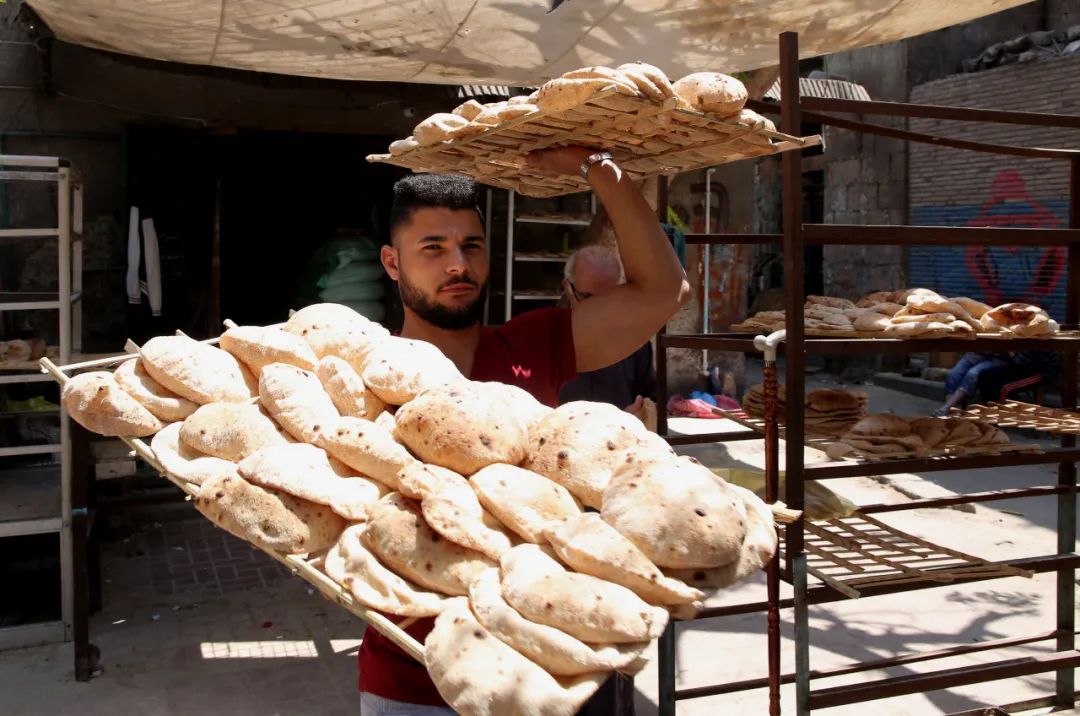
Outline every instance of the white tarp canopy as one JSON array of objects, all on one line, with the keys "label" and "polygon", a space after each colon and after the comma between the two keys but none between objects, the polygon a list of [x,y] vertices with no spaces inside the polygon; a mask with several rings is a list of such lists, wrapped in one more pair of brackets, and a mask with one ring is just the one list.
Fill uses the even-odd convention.
[{"label": "white tarp canopy", "polygon": [[898,40],[1024,4],[1025,0],[562,0],[426,0],[67,0],[27,0],[61,39],[72,43],[159,60],[286,74],[345,79],[432,83],[533,85],[573,68],[598,64],[611,65],[637,59],[655,64],[674,77],[698,70],[738,71],[773,65],[777,60],[777,35],[785,30],[799,31],[802,56],[806,57]]}]

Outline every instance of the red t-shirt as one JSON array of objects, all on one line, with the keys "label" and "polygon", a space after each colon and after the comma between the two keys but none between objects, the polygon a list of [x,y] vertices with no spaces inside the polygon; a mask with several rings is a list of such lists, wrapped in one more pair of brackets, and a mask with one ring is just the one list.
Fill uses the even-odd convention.
[{"label": "red t-shirt", "polygon": [[[548,406],[556,407],[561,386],[576,376],[576,358],[573,341],[570,310],[562,308],[546,308],[527,312],[498,327],[482,327],[470,378],[479,381],[497,381],[518,386]],[[416,704],[446,706],[423,666],[374,629],[366,629],[359,652],[359,689],[387,699]],[[434,618],[424,618],[416,621],[405,631],[422,643],[434,625]],[[404,619],[391,617],[400,622]]]}]

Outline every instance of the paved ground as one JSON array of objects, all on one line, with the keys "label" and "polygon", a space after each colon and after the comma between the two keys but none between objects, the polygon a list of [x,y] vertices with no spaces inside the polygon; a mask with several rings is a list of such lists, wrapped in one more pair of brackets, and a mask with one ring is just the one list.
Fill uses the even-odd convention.
[{"label": "paved ground", "polygon": [[[78,714],[82,716],[220,714],[357,714],[355,652],[363,633],[362,624],[288,575],[279,565],[215,528],[182,504],[132,531],[127,538],[104,545],[105,610],[92,619],[92,641],[101,648],[104,673],[89,683],[74,682],[69,645],[51,645],[0,653],[0,715]],[[902,653],[1052,630],[1055,576],[1042,574],[1033,579],[1007,579],[827,605],[812,609],[813,665],[819,668]],[[989,503],[1006,511],[979,505],[974,511],[920,510],[890,515],[887,521],[929,539],[985,557],[1005,558],[1054,552],[1054,500],[1042,499]],[[679,628],[678,671],[681,688],[761,676],[765,674],[764,619],[760,614],[690,623]],[[860,502],[904,501],[906,495],[1053,482],[1053,468],[1027,468],[889,478],[834,481],[833,488]],[[1052,691],[1052,676],[1038,676],[829,711],[840,714],[936,714],[1021,700]],[[681,702],[681,716],[765,713],[762,693]],[[854,681],[1041,652],[1046,645],[1033,646],[845,678]],[[870,386],[872,409],[925,414],[930,402]],[[638,714],[656,713],[656,661],[638,677]],[[723,600],[757,600],[765,595],[760,578],[723,595]],[[759,459],[746,444],[725,456],[715,452],[712,459],[753,463]],[[790,629],[785,625],[785,669],[792,669]],[[793,709],[791,690],[784,690],[785,713]],[[819,684],[828,687],[846,682],[841,678]]]}]

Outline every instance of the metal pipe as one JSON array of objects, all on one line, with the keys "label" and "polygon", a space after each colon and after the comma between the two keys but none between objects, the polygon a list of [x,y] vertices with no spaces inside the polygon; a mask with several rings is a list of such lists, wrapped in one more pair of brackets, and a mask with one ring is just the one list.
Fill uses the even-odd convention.
[{"label": "metal pipe", "polygon": [[[710,334],[711,326],[711,311],[710,300],[711,278],[711,245],[706,244],[703,254],[703,296],[702,300],[703,320],[703,333]],[[712,175],[715,171],[715,167],[709,167],[706,171],[705,218],[705,231],[711,234],[711,183]],[[709,369],[708,348],[702,351],[702,372],[707,374]]]},{"label": "metal pipe", "polygon": [[516,192],[510,189],[508,199],[507,224],[507,242],[505,262],[506,277],[505,284],[504,309],[504,322],[509,321],[512,316],[513,286],[513,265],[515,221],[515,198]]},{"label": "metal pipe", "polygon": [[[1071,552],[1075,550],[1077,517],[1076,502],[1076,463],[1068,462],[1059,465],[1058,484],[1068,490],[1058,495],[1057,542],[1059,552]],[[1057,605],[1057,628],[1060,633],[1056,645],[1057,651],[1070,651],[1076,649],[1075,630],[1075,570],[1066,568],[1058,571],[1056,579]],[[1068,248],[1068,273],[1065,322],[1075,323],[1080,320],[1080,247],[1071,244]],[[1077,405],[1078,355],[1076,348],[1064,351],[1061,392],[1062,408],[1075,409]],[[1069,228],[1080,228],[1080,157],[1070,162],[1069,201]],[[1075,669],[1063,668],[1056,671],[1056,704],[1062,708],[1074,706],[1075,701]],[[1077,445],[1076,435],[1063,435],[1060,446],[1067,449]]]}]

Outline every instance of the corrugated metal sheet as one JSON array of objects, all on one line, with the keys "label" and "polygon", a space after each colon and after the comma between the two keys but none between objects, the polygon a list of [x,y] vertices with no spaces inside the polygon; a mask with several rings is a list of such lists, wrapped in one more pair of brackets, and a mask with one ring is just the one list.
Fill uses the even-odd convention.
[{"label": "corrugated metal sheet", "polygon": [[525,87],[578,67],[641,60],[655,64],[674,77],[700,70],[741,71],[777,64],[777,35],[785,30],[799,33],[804,58],[899,40],[1020,5],[1028,0],[735,0],[584,0],[563,3],[552,12],[550,0],[253,0],[27,0],[62,41],[160,60],[278,73],[331,78],[449,84],[503,84]]},{"label": "corrugated metal sheet", "polygon": [[[1041,305],[1058,321],[1064,318],[1066,251],[1063,247],[1003,247],[991,246],[949,247],[917,246],[908,250],[908,285],[932,289],[948,296],[969,296],[993,305],[1016,301]],[[1042,202],[1028,201],[991,204],[912,208],[911,221],[918,225],[963,226],[1059,227],[1067,224],[1068,200],[1062,199]]]},{"label": "corrugated metal sheet", "polygon": [[[833,79],[799,78],[800,95],[821,98],[840,99],[860,101],[871,101],[868,91],[861,85],[853,82]],[[778,79],[765,95],[765,99],[779,102],[781,98],[781,86]]]}]

